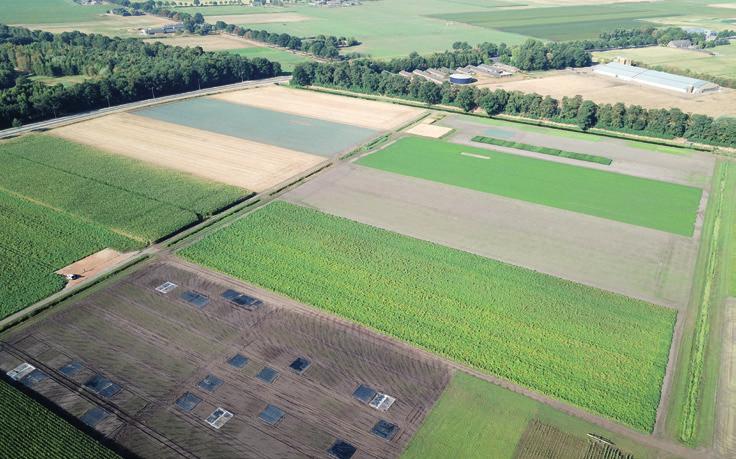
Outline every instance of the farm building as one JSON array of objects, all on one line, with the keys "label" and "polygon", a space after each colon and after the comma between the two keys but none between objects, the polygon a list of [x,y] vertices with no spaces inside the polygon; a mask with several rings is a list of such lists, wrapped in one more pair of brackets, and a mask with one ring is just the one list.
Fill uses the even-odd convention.
[{"label": "farm building", "polygon": [[686,49],[692,47],[692,43],[691,41],[687,39],[682,39],[684,40],[673,40],[669,42],[667,46],[671,48],[675,48]]},{"label": "farm building", "polygon": [[707,81],[638,67],[612,62],[612,63],[597,65],[592,70],[597,74],[667,90],[685,93],[699,94],[718,91],[720,88],[717,84]]},{"label": "farm building", "polygon": [[460,73],[457,73],[450,75],[450,82],[454,84],[464,85],[469,84],[475,81],[471,76],[466,74]]},{"label": "farm building", "polygon": [[168,24],[161,27],[157,27],[141,29],[140,32],[141,35],[151,35],[162,34],[175,33],[184,30],[184,23],[176,23],[174,24]]}]

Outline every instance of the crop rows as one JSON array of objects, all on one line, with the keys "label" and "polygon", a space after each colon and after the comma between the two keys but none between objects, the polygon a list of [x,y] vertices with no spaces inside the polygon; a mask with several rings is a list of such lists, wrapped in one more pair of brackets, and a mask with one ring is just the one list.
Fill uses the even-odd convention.
[{"label": "crop rows", "polygon": [[3,164],[3,170],[0,174],[0,187],[85,218],[145,242],[151,242],[194,222],[243,197],[248,193],[241,189],[200,180],[183,174],[149,166],[140,162],[104,153],[64,140],[42,135],[32,135],[0,145],[0,160]]},{"label": "crop rows", "polygon": [[32,399],[15,389],[4,381],[0,380],[0,433],[0,457],[10,457],[19,459],[58,458],[80,459],[97,458],[101,459],[118,457],[115,453],[103,446]]},{"label": "crop rows", "polygon": [[647,431],[653,428],[676,315],[672,310],[415,239],[277,201],[180,252],[186,258],[348,318],[437,353]]},{"label": "crop rows", "polygon": [[527,459],[548,457],[553,458],[582,459],[586,459],[585,455],[587,444],[586,440],[577,437],[562,431],[553,426],[545,424],[534,418],[529,424],[523,435],[519,441],[516,452],[514,456],[515,459]]},{"label": "crop rows", "polygon": [[482,143],[518,149],[554,156],[606,165],[610,165],[613,161],[609,158],[595,155],[566,151],[552,148],[532,145],[528,144],[482,136],[474,136],[471,141]]},{"label": "crop rows", "polygon": [[95,252],[104,248],[109,247],[124,251],[137,247],[140,243],[115,233],[104,227],[63,212],[48,208],[0,190],[0,258],[3,268],[0,272],[0,319],[27,305],[39,300],[62,288],[65,282],[54,271]]}]

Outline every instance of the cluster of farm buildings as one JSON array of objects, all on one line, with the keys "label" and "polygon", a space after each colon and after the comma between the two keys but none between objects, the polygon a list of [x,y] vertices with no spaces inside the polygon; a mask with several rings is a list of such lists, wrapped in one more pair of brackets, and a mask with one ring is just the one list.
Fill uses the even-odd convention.
[{"label": "cluster of farm buildings", "polygon": [[711,82],[694,78],[638,67],[617,62],[612,62],[598,65],[593,68],[593,72],[597,74],[647,86],[688,94],[701,94],[715,92],[720,90],[720,86]]},{"label": "cluster of farm buildings", "polygon": [[468,65],[464,67],[459,67],[453,71],[448,68],[430,68],[426,70],[421,70],[417,69],[412,72],[402,71],[398,73],[404,77],[410,79],[415,77],[419,77],[438,84],[449,82],[455,84],[470,84],[477,80],[473,77],[481,75],[496,78],[511,76],[519,70],[512,66],[497,62],[492,64]]}]

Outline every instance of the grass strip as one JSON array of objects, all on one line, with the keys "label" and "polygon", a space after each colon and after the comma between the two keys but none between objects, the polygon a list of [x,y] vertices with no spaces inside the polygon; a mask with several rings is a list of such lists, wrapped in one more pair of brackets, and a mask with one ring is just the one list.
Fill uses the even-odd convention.
[{"label": "grass strip", "polygon": [[595,155],[566,151],[557,149],[510,141],[503,140],[484,136],[474,136],[471,141],[482,143],[524,150],[547,155],[555,156],[589,162],[606,165],[610,165],[613,161],[609,158]]}]

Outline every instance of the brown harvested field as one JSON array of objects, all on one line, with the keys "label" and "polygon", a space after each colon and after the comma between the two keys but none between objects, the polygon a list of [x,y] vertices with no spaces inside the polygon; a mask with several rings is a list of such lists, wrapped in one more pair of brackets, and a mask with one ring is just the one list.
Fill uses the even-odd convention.
[{"label": "brown harvested field", "polygon": [[480,192],[386,172],[352,164],[345,164],[326,171],[283,196],[285,200],[363,223],[556,276],[654,303],[681,308],[687,305],[698,245],[698,237],[690,238]]},{"label": "brown harvested field", "polygon": [[[496,122],[498,125],[486,124],[493,121],[465,116],[451,115],[436,123],[454,129],[454,133],[446,139],[450,142],[557,162],[614,172],[708,189],[716,161],[713,154],[682,149],[680,153],[676,154],[640,149],[629,141],[590,135],[585,140],[565,135],[555,135],[555,130],[526,126],[508,122]],[[480,143],[472,141],[472,137],[481,135],[538,146],[543,146],[568,151],[593,154],[613,159],[612,165],[605,165],[546,155],[518,149]]]},{"label": "brown harvested field", "polygon": [[453,130],[452,128],[440,126],[435,124],[431,124],[431,120],[430,122],[417,124],[406,131],[407,133],[420,136],[432,138],[440,138],[446,135]]},{"label": "brown harvested field", "polygon": [[217,51],[253,47],[252,42],[227,34],[214,34],[202,36],[197,35],[185,36],[164,36],[157,38],[145,39],[144,42],[160,42],[167,45],[185,47],[193,47],[200,46],[206,51]]},{"label": "brown harvested field", "polygon": [[289,12],[285,12],[283,13],[269,13],[247,14],[219,15],[207,15],[206,17],[207,21],[214,24],[218,21],[223,21],[229,24],[255,24],[278,23],[286,23],[299,22],[312,19],[308,17],[297,13]]},{"label": "brown harvested field", "polygon": [[[10,345],[0,350],[0,369],[6,371],[27,360],[52,376],[31,388],[80,416],[92,401],[116,414],[102,423],[102,432],[142,457],[183,455],[193,457],[323,457],[337,437],[359,448],[354,458],[398,457],[450,379],[450,370],[444,363],[396,344],[359,327],[323,317],[298,304],[228,278],[176,260],[153,263],[68,306],[49,312],[2,337]],[[398,399],[386,412],[378,411],[352,398],[352,392],[362,383]],[[122,387],[118,394],[105,398],[80,389],[78,397],[58,387],[81,387],[96,372]],[[221,297],[228,288],[262,299],[262,306],[250,312]],[[370,433],[373,426],[382,418],[398,426],[398,432],[390,442]],[[286,415],[276,426],[269,426],[257,418],[268,403],[279,407]],[[217,431],[203,421],[219,406],[235,416]],[[177,398],[188,391],[202,400],[190,413],[176,407]],[[182,293],[193,290],[210,298],[201,310],[181,298]],[[267,365],[280,373],[271,385],[256,378],[256,374]],[[224,381],[212,393],[197,386],[209,374]],[[288,367],[298,357],[306,357],[312,364],[300,375]],[[65,377],[57,370],[72,361],[83,364],[78,374]],[[238,353],[249,359],[243,368],[236,368],[226,361]],[[178,286],[167,294],[157,293],[154,288],[169,280]]]},{"label": "brown harvested field", "polygon": [[496,82],[477,85],[482,88],[516,90],[528,93],[532,92],[557,98],[580,95],[599,104],[623,102],[630,106],[634,104],[649,108],[678,108],[686,112],[710,115],[716,117],[725,115],[736,116],[736,91],[726,88],[716,93],[701,95],[689,95],[625,82],[612,78],[594,74],[589,70],[578,69],[574,71],[562,71],[546,72],[535,77],[522,80],[508,81],[500,80]]},{"label": "brown harvested field", "polygon": [[222,93],[211,97],[226,101],[276,111],[361,127],[383,131],[398,128],[419,117],[424,111],[420,109],[404,106],[321,93],[305,90],[291,89],[275,85],[241,91]]},{"label": "brown harvested field", "polygon": [[65,288],[68,289],[73,287],[82,282],[87,278],[96,276],[105,271],[128,260],[134,256],[136,252],[122,253],[110,248],[106,248],[73,263],[55,272],[62,275],[77,275],[82,276],[78,279],[74,279],[67,281]]},{"label": "brown harvested field", "polygon": [[52,130],[51,133],[60,137],[108,151],[216,181],[258,192],[268,189],[324,163],[325,158],[283,148],[152,119],[127,113],[121,113],[102,117]]}]

